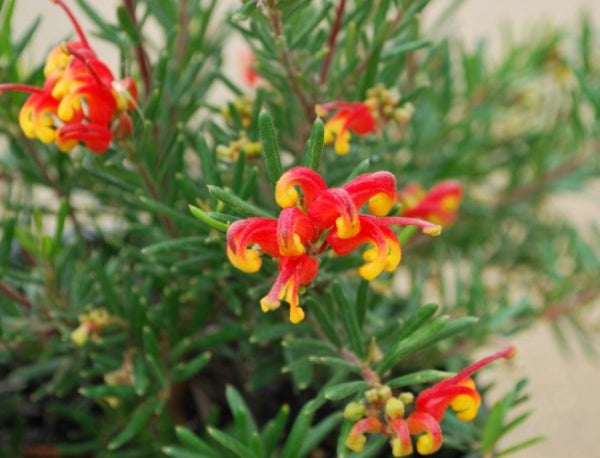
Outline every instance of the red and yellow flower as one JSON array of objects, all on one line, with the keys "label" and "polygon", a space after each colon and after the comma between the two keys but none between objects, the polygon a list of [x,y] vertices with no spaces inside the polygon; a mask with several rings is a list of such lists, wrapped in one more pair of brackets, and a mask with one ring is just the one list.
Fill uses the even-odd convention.
[{"label": "red and yellow flower", "polygon": [[326,145],[333,143],[335,152],[340,155],[344,155],[348,153],[350,149],[351,131],[357,135],[364,135],[375,132],[376,126],[375,118],[367,105],[361,102],[334,102],[318,105],[316,111],[319,116],[326,116],[330,110],[337,110],[336,114],[329,119],[325,125],[324,141]]},{"label": "red and yellow flower", "polygon": [[409,217],[418,217],[426,219],[442,226],[448,226],[454,221],[459,207],[462,200],[463,192],[462,186],[459,182],[452,180],[446,180],[436,184],[427,192],[419,183],[412,183],[406,186],[398,195],[400,203],[402,204],[402,215]]},{"label": "red and yellow flower", "polygon": [[[365,433],[381,434],[389,439],[393,457],[402,457],[413,454],[412,436],[416,436],[416,449],[420,455],[431,455],[442,447],[443,435],[440,423],[448,408],[453,409],[460,420],[471,421],[476,417],[482,399],[471,377],[475,372],[494,361],[502,358],[511,359],[516,352],[515,347],[509,346],[503,350],[482,359],[464,369],[453,377],[442,381],[420,393],[413,402],[414,396],[410,393],[402,393],[397,397],[393,397],[390,389],[386,385],[366,391],[364,403],[350,403],[343,413],[348,420],[355,422],[346,439],[346,447],[356,452],[361,452],[366,444]],[[411,413],[406,417],[406,408],[414,403]]]},{"label": "red and yellow flower", "polygon": [[367,99],[363,102],[352,102],[338,101],[318,105],[314,108],[318,116],[326,117],[330,111],[335,111],[334,115],[325,123],[324,144],[333,144],[335,152],[340,155],[346,155],[350,150],[350,142],[352,134],[360,136],[374,133],[382,126],[391,120],[395,120],[401,127],[405,126],[411,118],[414,108],[411,103],[406,103],[399,107],[399,101],[381,84],[367,90]]},{"label": "red and yellow flower", "polygon": [[[363,254],[366,263],[358,269],[358,273],[367,280],[372,280],[385,271],[393,271],[401,260],[401,248],[397,237],[390,227],[394,225],[411,225],[419,227],[428,235],[438,235],[441,230],[439,226],[420,219],[401,217],[385,217],[396,201],[396,179],[388,172],[378,172],[361,175],[343,186],[329,189],[319,173],[305,167],[296,167],[283,174],[276,184],[275,197],[277,204],[283,208],[278,218],[250,218],[233,223],[227,232],[227,255],[233,266],[247,273],[257,272],[262,266],[261,254],[266,254],[278,260],[279,274],[269,293],[260,301],[263,312],[277,309],[283,299],[290,305],[290,321],[296,323],[304,319],[304,312],[299,305],[299,287],[308,284],[318,275],[319,255],[329,247],[338,255],[346,255],[367,244],[368,248]],[[371,215],[358,214],[360,209],[366,204]]]},{"label": "red and yellow flower", "polygon": [[80,26],[67,6],[60,0],[51,0],[64,10],[73,24],[78,36],[79,40],[56,47],[48,55],[44,69],[45,83],[41,88],[19,84],[0,84],[0,93],[7,90],[26,92],[31,94],[22,107],[19,117],[19,123],[24,133],[28,138],[37,139],[45,143],[55,143],[63,152],[70,152],[78,143],[84,143],[92,152],[101,153],[107,150],[111,141],[129,135],[132,129],[132,122],[128,112],[134,108],[137,91],[135,82],[131,77],[117,82],[108,67],[96,56]]}]

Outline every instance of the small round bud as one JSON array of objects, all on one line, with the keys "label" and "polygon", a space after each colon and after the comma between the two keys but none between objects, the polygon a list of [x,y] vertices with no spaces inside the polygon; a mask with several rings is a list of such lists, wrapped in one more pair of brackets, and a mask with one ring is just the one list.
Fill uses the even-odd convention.
[{"label": "small round bud", "polygon": [[345,408],[343,413],[343,417],[351,421],[357,421],[363,417],[365,413],[365,407],[362,403],[354,402],[350,402]]},{"label": "small round bud", "polygon": [[405,408],[404,404],[400,399],[396,398],[391,398],[387,400],[385,407],[385,412],[388,417],[393,418],[399,418],[403,417],[405,412]]},{"label": "small round bud", "polygon": [[399,398],[405,405],[413,404],[412,403],[414,400],[414,394],[409,392],[400,393]]}]

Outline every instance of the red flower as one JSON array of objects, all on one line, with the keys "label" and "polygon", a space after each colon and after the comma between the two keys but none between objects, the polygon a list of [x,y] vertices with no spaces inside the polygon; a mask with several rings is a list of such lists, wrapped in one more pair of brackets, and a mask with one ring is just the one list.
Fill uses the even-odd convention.
[{"label": "red flower", "polygon": [[398,195],[400,203],[403,205],[402,215],[409,217],[421,217],[442,226],[449,226],[454,220],[463,195],[462,185],[458,181],[448,180],[435,184],[427,193],[419,183],[412,183],[406,186]]},{"label": "red flower", "polygon": [[[359,270],[359,274],[370,281],[384,271],[393,271],[400,261],[400,244],[390,225],[416,225],[429,235],[439,235],[440,227],[423,220],[403,217],[383,217],[392,208],[396,198],[396,179],[388,171],[361,175],[340,188],[328,188],[321,176],[310,168],[297,167],[284,173],[276,184],[275,195],[276,201],[283,209],[278,218],[250,218],[233,223],[227,232],[227,256],[236,268],[248,273],[257,272],[263,264],[260,256],[263,252],[279,261],[279,274],[271,290],[261,301],[262,311],[270,311],[279,307],[282,299],[290,304],[290,320],[295,323],[304,319],[304,312],[299,306],[299,286],[308,284],[316,277],[318,270],[318,256],[330,246],[337,255],[347,255],[363,244],[372,245],[362,254],[366,262]],[[360,215],[359,211],[366,203],[372,215]]]},{"label": "red flower", "polygon": [[360,135],[365,135],[374,132],[376,127],[376,121],[370,109],[365,103],[359,102],[332,102],[317,106],[317,114],[324,116],[331,110],[338,110],[334,116],[329,119],[325,125],[325,131],[324,138],[325,144],[334,144],[334,149],[337,154],[343,155],[349,152],[350,146],[351,132]]},{"label": "red flower", "polygon": [[448,407],[456,412],[458,418],[464,421],[472,421],[476,416],[481,402],[481,398],[470,376],[483,367],[498,359],[502,358],[511,359],[516,352],[516,347],[510,346],[503,350],[482,359],[464,369],[456,375],[433,386],[421,392],[415,400],[415,410],[408,418],[408,425],[411,435],[422,434],[417,441],[417,450],[423,455],[435,453],[442,446],[442,434],[439,425]]},{"label": "red flower", "polygon": [[440,423],[448,407],[457,412],[457,417],[465,422],[475,418],[481,399],[473,381],[469,377],[479,369],[500,358],[512,358],[516,351],[515,347],[509,346],[503,350],[480,360],[455,375],[423,391],[417,396],[412,413],[405,419],[405,407],[413,403],[413,395],[409,393],[401,393],[399,397],[393,397],[390,388],[385,385],[368,390],[365,394],[366,403],[351,402],[344,411],[344,415],[347,419],[355,422],[348,435],[346,442],[346,447],[356,452],[362,452],[366,442],[365,433],[381,434],[389,439],[393,457],[403,457],[413,454],[413,448],[410,436],[417,436],[416,449],[420,455],[429,455],[435,453],[442,447],[443,435]]},{"label": "red flower", "polygon": [[91,48],[81,28],[71,12],[61,0],[51,0],[66,12],[78,35],[79,41],[56,47],[48,56],[44,70],[45,82],[42,88],[16,84],[0,84],[0,92],[8,90],[27,92],[31,95],[22,107],[19,118],[20,126],[27,137],[36,138],[45,143],[55,142],[62,151],[68,152],[80,142],[96,153],[105,152],[113,138],[121,138],[131,132],[132,121],[127,112],[134,107],[137,90],[134,79],[128,78],[117,82],[109,68],[99,59]]}]

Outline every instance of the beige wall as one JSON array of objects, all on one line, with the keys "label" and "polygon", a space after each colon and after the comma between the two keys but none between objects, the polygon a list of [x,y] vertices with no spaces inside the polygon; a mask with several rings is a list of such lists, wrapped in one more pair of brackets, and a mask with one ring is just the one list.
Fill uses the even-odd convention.
[{"label": "beige wall", "polygon": [[[548,327],[542,324],[530,332],[514,340],[520,349],[513,368],[492,369],[498,371],[506,386],[524,376],[531,378],[530,390],[533,400],[529,405],[535,407],[535,413],[525,426],[510,436],[505,444],[511,445],[518,440],[541,434],[550,436],[547,441],[517,456],[524,457],[556,458],[565,456],[600,457],[600,447],[596,435],[600,427],[600,392],[597,388],[600,372],[598,364],[585,359],[576,351],[574,357],[567,357],[560,353]],[[492,38],[492,47],[498,49],[501,43],[499,31],[502,25],[515,31],[516,36],[524,36],[533,24],[543,21],[573,26],[583,10],[587,9],[592,17],[600,26],[600,0],[468,0],[456,17],[446,27],[445,31],[461,36],[470,42],[484,36]],[[28,59],[40,58],[48,48],[73,30],[59,9],[48,1],[38,0],[19,0],[17,12],[17,28],[21,30],[25,24],[39,14],[43,14],[44,22],[35,48],[28,51]],[[582,205],[587,205],[588,213],[599,215],[600,187],[596,187],[581,199]],[[117,0],[95,0],[94,3],[110,17],[114,17],[114,10]],[[102,57],[114,61],[114,52],[97,40],[92,39],[95,48]],[[451,0],[436,0],[433,13],[443,10]],[[567,199],[564,208],[573,210],[572,199]],[[431,26],[435,14],[426,21]]]}]

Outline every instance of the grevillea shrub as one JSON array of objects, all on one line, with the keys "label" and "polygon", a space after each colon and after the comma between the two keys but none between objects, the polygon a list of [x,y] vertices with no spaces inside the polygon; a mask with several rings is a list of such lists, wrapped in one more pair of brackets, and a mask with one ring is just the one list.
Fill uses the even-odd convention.
[{"label": "grevillea shrub", "polygon": [[[0,457],[272,457],[503,456],[538,442],[539,436],[519,443],[508,434],[528,417],[526,379],[489,397],[489,384],[478,383],[478,374],[492,363],[520,378],[512,336],[543,320],[567,343],[571,332],[590,350],[586,306],[599,296],[597,231],[584,238],[563,218],[547,209],[550,195],[558,191],[580,189],[598,174],[597,140],[600,93],[594,27],[585,21],[574,35],[550,31],[523,44],[515,43],[492,61],[482,45],[473,51],[438,32],[450,10],[424,24],[428,0],[379,0],[115,1],[115,14],[103,15],[90,0],[52,0],[49,4],[64,16],[64,42],[43,43],[37,33],[39,2],[30,2],[32,24],[19,35],[11,27],[17,0],[0,0],[0,193],[2,197],[0,259]],[[47,53],[44,63],[21,58],[32,46]],[[101,39],[115,51],[107,56],[97,51]]]}]

